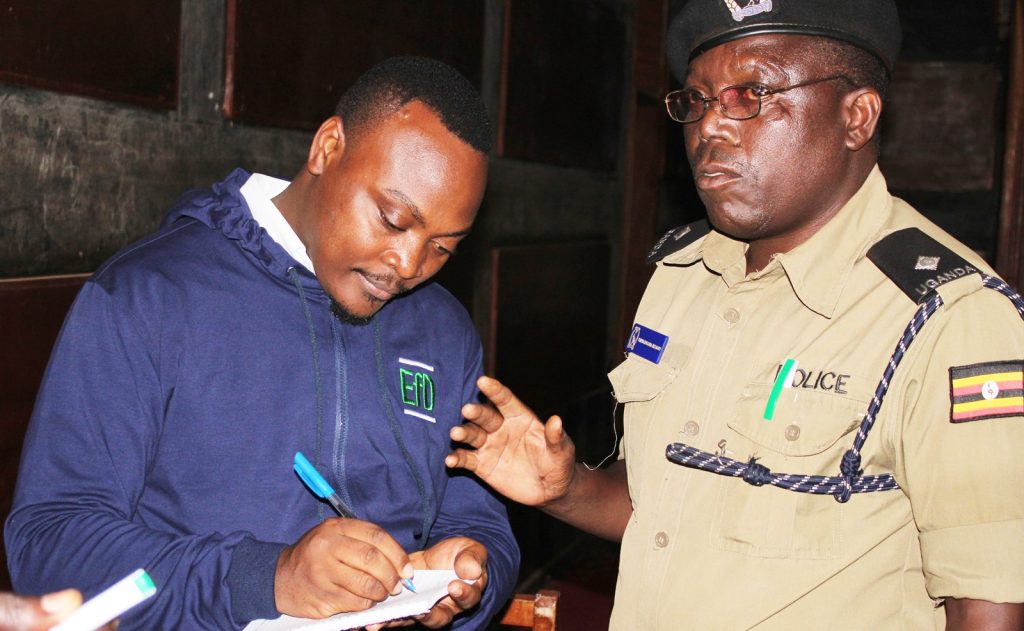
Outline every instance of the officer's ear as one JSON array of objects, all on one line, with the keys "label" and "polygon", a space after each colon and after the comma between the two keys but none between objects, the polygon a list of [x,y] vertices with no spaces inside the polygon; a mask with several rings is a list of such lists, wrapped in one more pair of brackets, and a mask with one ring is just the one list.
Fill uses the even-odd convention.
[{"label": "officer's ear", "polygon": [[852,151],[856,151],[862,148],[873,138],[876,133],[882,109],[882,99],[875,89],[868,87],[863,87],[848,93],[843,100],[843,110],[846,129],[846,147]]},{"label": "officer's ear", "polygon": [[313,175],[320,175],[329,161],[338,157],[343,153],[345,146],[345,136],[343,123],[340,117],[332,116],[322,123],[311,144],[306,166],[307,171]]}]

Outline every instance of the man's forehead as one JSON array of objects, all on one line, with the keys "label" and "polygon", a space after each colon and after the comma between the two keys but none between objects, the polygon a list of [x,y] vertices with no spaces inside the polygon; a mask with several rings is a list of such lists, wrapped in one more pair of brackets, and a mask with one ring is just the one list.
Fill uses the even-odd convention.
[{"label": "man's forehead", "polygon": [[879,57],[891,72],[900,46],[901,32],[894,0],[689,0],[671,21],[668,32],[667,47],[668,60],[677,79],[684,79],[691,62],[705,52],[726,43],[765,34],[792,34],[825,37],[847,42],[865,49]]},{"label": "man's forehead", "polygon": [[721,75],[732,77],[741,75],[759,78],[789,79],[799,75],[799,69],[814,61],[813,55],[808,55],[806,50],[812,40],[806,36],[772,35],[752,36],[720,45],[707,54],[697,57],[689,64],[685,83],[718,79]]}]

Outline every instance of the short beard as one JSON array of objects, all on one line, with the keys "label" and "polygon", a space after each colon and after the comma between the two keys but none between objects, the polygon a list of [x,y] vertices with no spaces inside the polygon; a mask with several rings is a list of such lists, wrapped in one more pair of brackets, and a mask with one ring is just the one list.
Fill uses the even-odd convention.
[{"label": "short beard", "polygon": [[334,316],[342,322],[348,324],[359,326],[364,326],[369,324],[375,314],[363,317],[357,316],[352,313],[337,301],[331,297],[331,310]]}]

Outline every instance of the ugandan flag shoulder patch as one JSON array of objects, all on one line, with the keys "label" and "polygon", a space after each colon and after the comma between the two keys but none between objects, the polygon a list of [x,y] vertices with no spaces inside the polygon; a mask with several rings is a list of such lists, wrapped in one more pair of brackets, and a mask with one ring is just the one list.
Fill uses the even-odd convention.
[{"label": "ugandan flag shoulder patch", "polygon": [[949,368],[951,403],[950,422],[957,423],[1012,416],[1024,416],[1024,359],[1018,360],[983,363]]}]

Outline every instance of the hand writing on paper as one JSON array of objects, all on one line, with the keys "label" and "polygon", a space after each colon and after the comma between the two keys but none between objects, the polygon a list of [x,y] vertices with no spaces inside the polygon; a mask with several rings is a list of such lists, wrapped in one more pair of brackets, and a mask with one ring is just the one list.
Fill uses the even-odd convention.
[{"label": "hand writing on paper", "polygon": [[278,611],[289,616],[308,618],[324,618],[337,613],[363,610],[401,591],[400,578],[412,578],[413,570],[410,558],[396,541],[379,526],[362,520],[336,518],[327,520],[308,531],[294,544],[283,551],[278,561],[275,576],[275,600]]}]

